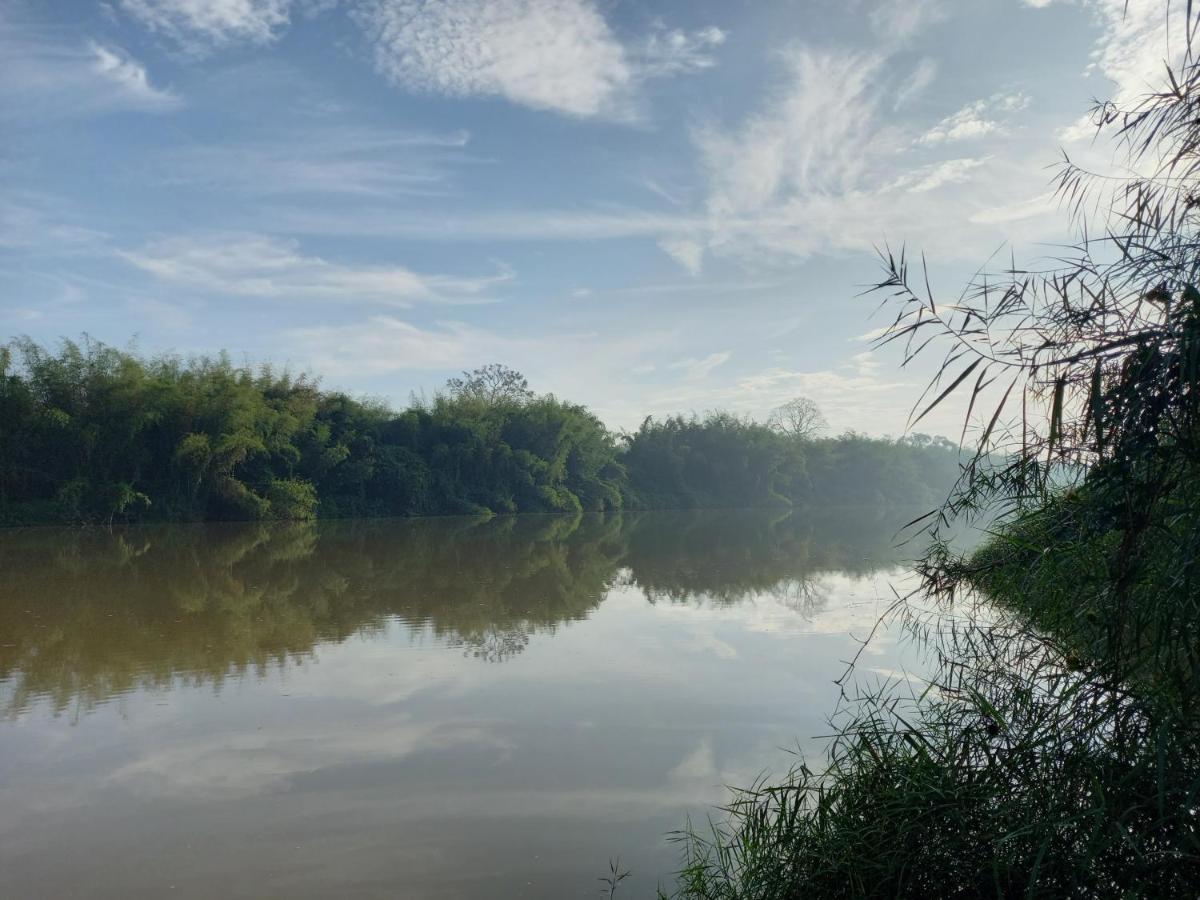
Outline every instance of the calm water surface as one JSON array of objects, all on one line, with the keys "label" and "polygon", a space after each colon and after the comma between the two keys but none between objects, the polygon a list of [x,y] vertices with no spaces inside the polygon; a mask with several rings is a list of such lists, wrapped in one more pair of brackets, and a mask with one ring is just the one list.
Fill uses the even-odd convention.
[{"label": "calm water surface", "polygon": [[[531,517],[241,526],[179,526],[94,532],[36,529],[0,532],[0,890],[5,897],[594,897],[610,857],[632,872],[617,897],[650,897],[678,865],[678,849],[664,835],[728,799],[724,788],[788,766],[787,748],[817,752],[837,695],[835,679],[889,597],[906,551],[889,546],[902,516],[831,510],[801,515],[760,512],[666,513],[573,519]],[[904,648],[884,637],[862,666],[880,678],[900,677]]]}]

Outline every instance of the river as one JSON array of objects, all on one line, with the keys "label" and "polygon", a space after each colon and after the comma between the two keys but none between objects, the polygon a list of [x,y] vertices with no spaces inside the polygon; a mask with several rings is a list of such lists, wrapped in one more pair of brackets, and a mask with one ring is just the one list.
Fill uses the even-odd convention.
[{"label": "river", "polygon": [[[789,514],[769,511],[669,512],[574,518],[528,517],[145,527],[101,531],[23,529],[0,532],[0,868],[9,897],[287,897],[554,898],[596,896],[612,859],[629,872],[616,897],[651,897],[679,865],[679,848],[667,835],[691,818],[699,824],[728,797],[726,785],[746,785],[795,761],[789,749],[817,757],[839,691],[834,683],[885,605],[911,551],[892,546],[904,515],[864,510],[818,510]],[[884,634],[859,664],[859,678],[901,679],[908,663],[902,642]]]}]

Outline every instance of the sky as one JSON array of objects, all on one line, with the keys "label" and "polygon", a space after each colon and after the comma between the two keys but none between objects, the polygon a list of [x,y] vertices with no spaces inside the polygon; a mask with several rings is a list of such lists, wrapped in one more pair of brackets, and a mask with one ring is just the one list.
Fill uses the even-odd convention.
[{"label": "sky", "polygon": [[[1092,97],[1133,97],[1154,86],[1167,56],[1166,1],[1067,0],[139,0],[0,0],[0,341],[21,334],[49,344],[84,334],[145,353],[214,354],[318,373],[324,386],[405,405],[413,395],[429,397],[458,371],[497,361],[525,372],[533,389],[586,404],[613,428],[634,429],[644,416],[726,409],[758,418],[797,394],[816,399],[834,429],[900,435],[929,372],[870,342],[889,316],[863,289],[879,277],[879,246],[925,253],[935,294],[952,300],[975,270],[1044,258],[1070,234],[1049,186],[1061,153],[1106,165],[1112,152],[1093,141],[1086,114]],[[917,429],[958,436],[960,411],[947,405]]]}]

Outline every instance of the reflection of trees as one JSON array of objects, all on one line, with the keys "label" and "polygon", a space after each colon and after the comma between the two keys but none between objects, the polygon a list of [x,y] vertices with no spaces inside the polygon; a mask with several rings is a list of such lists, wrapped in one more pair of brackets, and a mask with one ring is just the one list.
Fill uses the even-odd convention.
[{"label": "reflection of trees", "polygon": [[227,676],[263,671],[309,655],[316,644],[380,630],[391,616],[465,646],[467,653],[500,660],[524,648],[530,634],[585,615],[605,596],[619,553],[619,519],[523,517],[487,521],[448,519],[383,522],[181,526],[129,529],[114,533],[29,530],[3,534],[0,544],[0,680],[7,681],[9,711],[22,710],[33,697],[47,697],[61,710],[76,702],[85,706],[138,688],[164,686],[175,680],[220,684]]},{"label": "reflection of trees", "polygon": [[839,509],[772,513],[759,510],[732,510],[646,514],[629,521],[624,564],[629,567],[631,580],[640,586],[649,601],[691,602],[702,596],[720,604],[734,604],[750,594],[770,594],[807,616],[819,610],[825,601],[817,579],[833,572],[862,575],[896,565],[912,553],[894,546],[897,520],[871,509]]},{"label": "reflection of trees", "polygon": [[258,674],[303,658],[318,644],[382,630],[393,617],[418,630],[428,629],[472,657],[499,662],[523,651],[534,633],[553,631],[560,623],[584,617],[599,604],[619,573],[641,587],[649,600],[692,601],[699,597],[730,604],[752,593],[771,592],[806,616],[822,605],[818,576],[833,571],[864,573],[896,562],[889,545],[893,528],[864,513],[812,516],[761,512],[644,513],[636,516],[530,517],[148,527],[107,532],[34,529],[0,533],[0,677],[10,713],[24,709],[34,697],[48,698],[58,709],[88,705],[140,688],[183,682],[221,684],[229,675]]},{"label": "reflection of trees", "polygon": [[828,599],[825,591],[814,577],[809,577],[783,581],[769,590],[768,594],[781,605],[806,619],[810,619],[823,610]]}]

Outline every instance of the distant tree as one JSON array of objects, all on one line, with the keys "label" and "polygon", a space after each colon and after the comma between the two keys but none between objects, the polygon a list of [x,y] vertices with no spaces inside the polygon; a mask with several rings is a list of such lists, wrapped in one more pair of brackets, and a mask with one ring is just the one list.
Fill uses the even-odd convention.
[{"label": "distant tree", "polygon": [[772,411],[768,423],[774,430],[794,438],[806,440],[813,438],[829,427],[827,421],[815,402],[808,397],[796,397]]},{"label": "distant tree", "polygon": [[909,434],[899,439],[898,443],[922,449],[935,449],[953,451],[957,450],[957,445],[946,437],[939,435],[935,436],[918,432]]},{"label": "distant tree", "polygon": [[456,399],[476,401],[489,405],[511,404],[522,405],[533,399],[534,394],[529,388],[527,380],[521,373],[501,364],[492,363],[463,374],[463,378],[452,378],[447,383],[447,388]]}]

